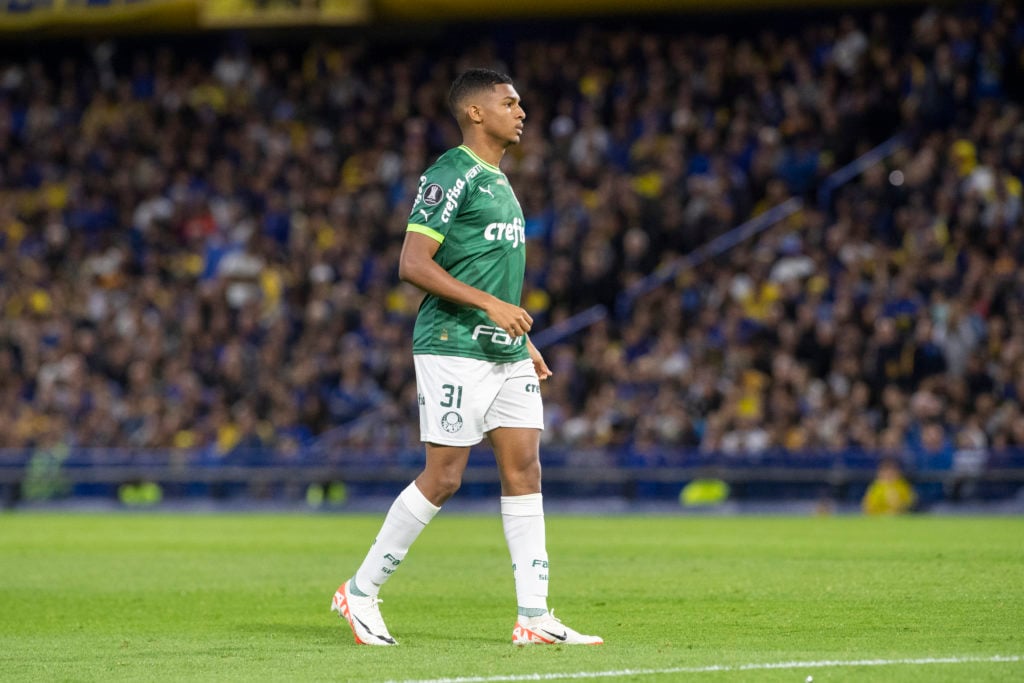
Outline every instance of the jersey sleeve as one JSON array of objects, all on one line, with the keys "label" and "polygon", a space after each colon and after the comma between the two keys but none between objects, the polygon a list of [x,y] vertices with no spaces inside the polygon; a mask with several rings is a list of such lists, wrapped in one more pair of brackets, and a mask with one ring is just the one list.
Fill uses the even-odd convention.
[{"label": "jersey sleeve", "polygon": [[407,231],[423,233],[439,242],[443,242],[461,207],[467,199],[469,194],[468,183],[459,170],[448,164],[435,164],[421,176],[418,191],[410,214]]}]

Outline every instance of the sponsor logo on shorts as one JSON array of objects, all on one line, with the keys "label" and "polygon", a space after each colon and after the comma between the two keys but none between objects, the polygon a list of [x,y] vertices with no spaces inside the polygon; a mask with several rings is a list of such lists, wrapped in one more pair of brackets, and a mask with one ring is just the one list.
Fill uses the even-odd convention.
[{"label": "sponsor logo on shorts", "polygon": [[541,389],[539,384],[527,383],[525,386],[526,393],[540,393]]},{"label": "sponsor logo on shorts", "polygon": [[463,425],[463,419],[460,414],[454,411],[449,411],[443,415],[440,422],[442,429],[450,433],[454,433],[460,430]]}]

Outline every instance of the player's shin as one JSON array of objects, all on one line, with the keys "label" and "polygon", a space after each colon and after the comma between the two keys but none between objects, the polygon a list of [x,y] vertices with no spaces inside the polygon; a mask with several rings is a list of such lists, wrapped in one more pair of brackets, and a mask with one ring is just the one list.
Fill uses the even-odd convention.
[{"label": "player's shin", "polygon": [[388,512],[375,541],[354,577],[354,590],[366,595],[376,595],[382,586],[394,573],[404,559],[409,549],[420,533],[440,509],[424,497],[414,482],[410,483],[395,500]]},{"label": "player's shin", "polygon": [[542,493],[519,496],[502,496],[501,503],[503,526],[513,566],[519,614],[528,617],[543,615],[547,612],[548,580],[548,563]]}]

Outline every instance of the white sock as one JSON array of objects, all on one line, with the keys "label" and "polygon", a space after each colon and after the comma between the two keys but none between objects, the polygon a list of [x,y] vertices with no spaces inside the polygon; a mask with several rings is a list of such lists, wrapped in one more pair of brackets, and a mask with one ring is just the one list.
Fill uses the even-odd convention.
[{"label": "white sock", "polygon": [[548,578],[548,563],[542,493],[536,493],[519,496],[501,496],[501,509],[503,526],[513,566],[519,614],[526,616],[539,616],[547,612]]},{"label": "white sock", "polygon": [[441,508],[429,502],[413,481],[401,492],[390,508],[375,541],[353,578],[357,592],[375,596],[381,587],[396,570],[405,557],[409,549],[420,533]]}]

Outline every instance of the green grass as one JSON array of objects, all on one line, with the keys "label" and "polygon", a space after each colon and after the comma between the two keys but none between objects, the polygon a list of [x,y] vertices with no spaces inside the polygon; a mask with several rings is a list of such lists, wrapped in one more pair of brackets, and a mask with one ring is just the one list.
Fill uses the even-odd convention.
[{"label": "green grass", "polygon": [[[349,629],[327,610],[334,587],[354,570],[379,526],[379,516],[277,515],[51,514],[21,513],[0,515],[0,679],[7,681],[177,680],[372,681],[682,668],[776,662],[1024,655],[1024,520],[1011,518],[842,518],[547,517],[552,565],[551,603],[570,626],[605,637],[606,646],[515,648],[509,644],[515,609],[511,572],[498,517],[441,514],[425,532],[384,594],[383,611],[399,648],[355,647]],[[693,681],[829,681],[1024,681],[1024,661],[620,675],[596,680]]]}]

